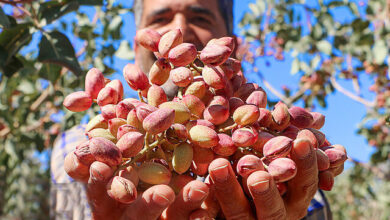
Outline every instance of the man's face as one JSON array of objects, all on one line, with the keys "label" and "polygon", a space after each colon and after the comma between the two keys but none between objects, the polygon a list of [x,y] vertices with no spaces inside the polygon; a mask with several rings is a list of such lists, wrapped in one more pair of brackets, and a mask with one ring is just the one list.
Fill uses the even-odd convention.
[{"label": "man's face", "polygon": [[[163,34],[170,30],[180,28],[183,34],[184,42],[192,43],[196,46],[198,50],[201,50],[207,42],[213,38],[219,38],[227,35],[226,25],[219,11],[218,0],[144,0],[142,18],[138,29],[147,28],[151,28]],[[155,60],[153,53],[138,45],[135,50],[136,54],[136,62],[146,74]]]}]

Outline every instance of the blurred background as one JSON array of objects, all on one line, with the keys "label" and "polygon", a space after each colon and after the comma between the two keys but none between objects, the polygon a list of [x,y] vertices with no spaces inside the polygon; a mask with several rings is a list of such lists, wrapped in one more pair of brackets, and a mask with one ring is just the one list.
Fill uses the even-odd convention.
[{"label": "blurred background", "polygon": [[[244,61],[244,75],[252,82],[256,82],[266,90],[270,103],[281,100],[290,105],[296,105],[326,114],[326,123],[322,129],[330,142],[345,145],[350,158],[346,164],[344,173],[338,177],[332,191],[326,193],[335,219],[390,219],[390,172],[389,168],[390,138],[389,134],[390,90],[389,58],[390,32],[390,2],[385,0],[356,0],[352,1],[310,0],[234,0],[234,33],[241,38],[237,56]],[[135,28],[131,1],[72,0],[52,1],[12,0],[0,0],[0,218],[33,219],[47,219],[49,210],[50,164],[51,148],[57,135],[77,124],[87,122],[97,109],[92,109],[82,113],[74,113],[62,108],[63,97],[76,90],[82,90],[86,71],[92,67],[98,67],[109,78],[120,79],[125,86],[121,68],[134,59],[133,42]],[[125,85],[126,97],[136,97],[134,93]]]}]

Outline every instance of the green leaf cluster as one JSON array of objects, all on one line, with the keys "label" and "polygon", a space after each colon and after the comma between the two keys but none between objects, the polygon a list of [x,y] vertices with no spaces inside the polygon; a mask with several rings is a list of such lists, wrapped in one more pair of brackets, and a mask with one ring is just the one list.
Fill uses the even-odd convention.
[{"label": "green leaf cluster", "polygon": [[[47,219],[49,215],[50,176],[48,169],[43,167],[36,155],[45,152],[49,153],[57,136],[60,132],[79,124],[83,114],[69,112],[63,108],[62,103],[65,96],[71,92],[82,89],[84,85],[84,76],[86,72],[92,65],[102,70],[106,75],[115,71],[112,66],[112,62],[114,56],[124,59],[130,59],[134,58],[132,48],[122,35],[123,23],[122,13],[131,13],[131,9],[112,1],[104,2],[100,0],[57,0],[49,1],[39,0],[18,4],[18,8],[11,4],[12,13],[8,14],[0,6],[0,190],[0,218],[35,219]],[[51,118],[52,114],[56,114],[63,110],[65,114],[61,122],[54,122]],[[93,12],[92,18],[85,12]],[[92,114],[97,110],[90,110],[87,114]],[[83,45],[76,49],[75,44]],[[111,62],[107,62],[107,57]]]}]

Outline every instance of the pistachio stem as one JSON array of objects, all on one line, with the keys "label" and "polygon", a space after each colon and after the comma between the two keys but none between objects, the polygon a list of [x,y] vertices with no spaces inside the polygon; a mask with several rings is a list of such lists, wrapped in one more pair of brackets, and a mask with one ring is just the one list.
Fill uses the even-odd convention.
[{"label": "pistachio stem", "polygon": [[138,96],[140,101],[144,103],[146,103],[144,99],[143,100],[142,91],[140,90],[138,90]]},{"label": "pistachio stem", "polygon": [[183,87],[179,87],[178,92],[178,98],[182,99],[183,97]]},{"label": "pistachio stem", "polygon": [[119,174],[120,170],[122,170],[129,166],[131,163],[132,165],[132,160],[131,160],[127,158],[125,158],[129,160],[127,160],[118,167],[114,174],[114,176],[117,176]]},{"label": "pistachio stem", "polygon": [[154,142],[151,144],[150,145],[148,139],[149,141],[150,134],[147,132],[145,136],[145,147],[131,160],[131,164],[133,164],[143,157],[143,156],[151,150],[153,149],[161,143],[163,139],[159,139]]},{"label": "pistachio stem", "polygon": [[199,74],[203,73],[201,72],[203,71],[192,62],[190,65],[190,67],[194,68]]},{"label": "pistachio stem", "polygon": [[234,123],[234,124],[224,128],[222,128],[218,130],[220,132],[224,132],[235,128],[239,125],[236,123]]},{"label": "pistachio stem", "polygon": [[268,170],[268,165],[266,165],[270,163],[269,158],[263,157],[261,159],[263,165],[266,170]]}]

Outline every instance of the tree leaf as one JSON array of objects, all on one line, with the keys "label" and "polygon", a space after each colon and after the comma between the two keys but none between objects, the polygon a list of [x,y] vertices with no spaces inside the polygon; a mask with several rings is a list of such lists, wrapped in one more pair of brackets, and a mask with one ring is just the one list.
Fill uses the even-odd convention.
[{"label": "tree leaf", "polygon": [[332,8],[341,6],[345,6],[345,3],[342,1],[334,1],[330,2],[327,6],[327,7]]},{"label": "tree leaf", "polygon": [[311,67],[312,69],[316,69],[321,60],[321,57],[318,53],[311,61]]},{"label": "tree leaf", "polygon": [[103,0],[78,0],[79,5],[93,5],[97,6],[99,5],[103,5]]},{"label": "tree leaf", "polygon": [[38,61],[48,63],[54,63],[66,67],[77,75],[80,75],[82,71],[75,55],[75,52],[73,47],[69,40],[65,35],[58,31],[54,31],[49,33],[45,33],[42,37],[41,41],[39,45],[39,50]]},{"label": "tree leaf", "polygon": [[10,77],[17,71],[21,68],[23,67],[23,63],[17,58],[14,56],[9,57],[9,53],[1,46],[0,47],[0,68],[6,77]]},{"label": "tree leaf", "polygon": [[8,77],[10,77],[18,70],[23,67],[23,64],[15,55],[22,47],[31,40],[30,27],[32,23],[25,23],[23,24],[19,24],[11,28],[5,29],[0,33],[0,68],[4,73]]},{"label": "tree leaf", "polygon": [[0,33],[0,46],[2,46],[8,53],[8,59],[16,53],[18,52],[21,47],[27,43],[31,36],[30,32],[30,28],[32,25],[32,23],[26,23],[22,24],[19,24],[11,28],[5,29]]},{"label": "tree leaf", "polygon": [[373,50],[373,52],[374,58],[376,63],[380,65],[383,64],[383,63],[385,59],[388,54],[388,47],[386,47],[385,42],[383,40],[379,40],[381,41],[376,42],[372,50]]},{"label": "tree leaf", "polygon": [[300,68],[299,63],[300,65],[300,62],[298,58],[297,58],[293,60],[291,68],[290,73],[293,75],[299,72]]},{"label": "tree leaf", "polygon": [[24,79],[25,80],[21,80],[17,88],[18,90],[22,92],[26,95],[32,94],[34,93],[36,89],[32,82]]},{"label": "tree leaf", "polygon": [[325,97],[320,95],[317,95],[316,98],[318,103],[321,107],[326,108],[327,106],[327,104],[325,100]]},{"label": "tree leaf", "polygon": [[309,63],[304,62],[306,61],[301,61],[299,65],[301,70],[305,72],[306,73],[311,73],[312,71],[312,70],[308,64]]},{"label": "tree leaf", "polygon": [[262,1],[258,1],[255,3],[251,3],[248,5],[251,10],[253,15],[257,17],[262,15],[265,9],[265,3]]},{"label": "tree leaf", "polygon": [[355,33],[356,32],[361,32],[365,29],[369,27],[369,21],[363,21],[362,19],[358,18],[356,19],[352,22],[352,27]]},{"label": "tree leaf", "polygon": [[10,77],[16,72],[23,67],[23,63],[20,60],[20,59],[15,56],[12,56],[9,61],[6,65],[7,66],[2,67],[2,69],[7,77]]},{"label": "tree leaf", "polygon": [[322,52],[326,54],[327,55],[331,55],[332,51],[332,46],[329,42],[325,40],[320,40],[322,41],[319,41],[316,45],[320,52]]},{"label": "tree leaf", "polygon": [[39,16],[40,20],[40,24],[43,26],[51,23],[55,20],[70,12],[75,11],[79,8],[79,3],[76,1],[71,1],[67,3],[65,2],[59,3],[52,1],[48,1],[50,2],[45,2],[40,8],[40,14]]},{"label": "tree leaf", "polygon": [[41,68],[38,73],[39,76],[50,81],[54,84],[60,76],[61,72],[61,66],[57,65],[58,64],[45,63]]},{"label": "tree leaf", "polygon": [[7,15],[4,12],[2,8],[0,8],[0,27],[3,28],[10,28],[11,26],[11,24],[9,20]]},{"label": "tree leaf", "polygon": [[118,49],[115,53],[115,56],[122,59],[129,60],[133,60],[135,58],[135,54],[133,50],[132,50],[128,41],[127,40],[123,40],[120,44],[120,45]]},{"label": "tree leaf", "polygon": [[17,154],[15,150],[15,143],[14,145],[13,141],[9,140],[8,139],[5,143],[4,149],[7,154],[11,156],[11,158],[16,159],[18,158]]}]

